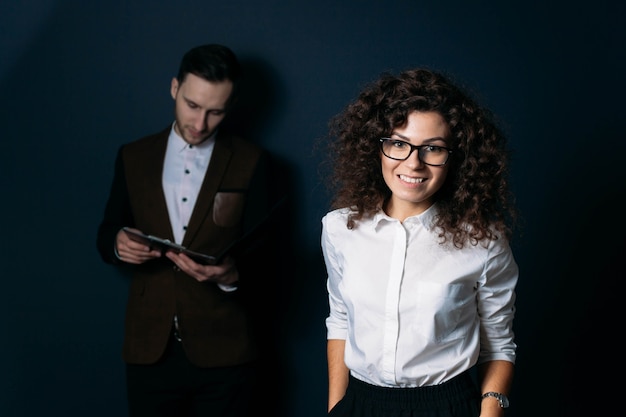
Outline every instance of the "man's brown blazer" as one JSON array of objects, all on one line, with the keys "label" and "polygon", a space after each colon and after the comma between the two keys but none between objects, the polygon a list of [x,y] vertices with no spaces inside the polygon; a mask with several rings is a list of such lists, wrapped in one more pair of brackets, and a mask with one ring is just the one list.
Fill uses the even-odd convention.
[{"label": "man's brown blazer", "polygon": [[[184,349],[191,362],[201,367],[212,367],[242,364],[255,359],[256,348],[248,309],[238,291],[226,292],[213,283],[201,283],[179,270],[167,257],[133,266],[126,313],[123,358],[126,362],[136,364],[152,364],[161,357],[171,336],[173,317],[177,316]],[[218,132],[212,156],[191,217],[182,245],[194,251],[211,255],[219,253],[242,234],[245,229],[263,217],[267,211],[264,153],[258,146],[237,137]],[[97,245],[102,258],[108,263],[121,264],[114,251],[115,235],[124,226],[134,227],[145,233],[174,241],[162,185],[163,166],[170,127],[162,131],[122,146],[117,155],[114,177],[104,216],[98,230]],[[247,280],[260,278],[245,275],[243,267],[240,271],[240,285],[245,286]],[[242,254],[236,265],[245,263],[246,254]]]}]

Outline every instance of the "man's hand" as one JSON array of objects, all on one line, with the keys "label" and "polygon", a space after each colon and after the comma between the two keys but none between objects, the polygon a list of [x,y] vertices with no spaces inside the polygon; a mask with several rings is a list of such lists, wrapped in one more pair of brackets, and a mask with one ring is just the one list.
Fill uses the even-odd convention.
[{"label": "man's hand", "polygon": [[141,264],[149,260],[161,257],[161,250],[153,249],[147,245],[137,242],[129,238],[126,232],[121,230],[117,233],[116,240],[116,251],[117,255],[122,261],[133,264]]},{"label": "man's hand", "polygon": [[211,282],[222,285],[231,286],[235,284],[239,280],[238,271],[232,258],[226,258],[223,263],[216,265],[206,265],[200,264],[194,261],[189,257],[182,253],[177,253],[173,251],[168,251],[165,255],[183,271],[200,282]]}]

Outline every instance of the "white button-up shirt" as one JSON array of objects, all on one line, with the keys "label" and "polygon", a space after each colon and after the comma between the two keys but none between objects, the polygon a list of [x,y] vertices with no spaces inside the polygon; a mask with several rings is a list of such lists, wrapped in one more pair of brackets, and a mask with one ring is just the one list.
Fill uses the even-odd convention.
[{"label": "white button-up shirt", "polygon": [[[191,146],[177,134],[173,124],[168,139],[166,154],[163,168],[162,185],[167,205],[170,222],[176,243],[181,244],[185,234],[188,223],[190,219],[212,155],[217,131],[211,136],[198,145]],[[238,286],[217,284],[220,289],[228,292],[236,290]]]},{"label": "white button-up shirt", "polygon": [[169,214],[170,221],[176,244],[181,244],[189,221],[211,157],[215,141],[215,134],[198,145],[191,146],[178,135],[172,126],[169,136],[163,170],[162,183]]},{"label": "white button-up shirt", "polygon": [[434,205],[422,214],[408,218],[403,223],[380,212],[372,218],[361,221],[350,231],[346,226],[349,209],[334,210],[323,217],[321,243],[328,274],[327,284],[330,312],[326,320],[327,338],[345,340],[345,362],[354,377],[374,385],[390,387],[413,387],[439,384],[460,374],[479,362],[494,360],[515,361],[516,346],[512,327],[518,268],[508,243],[504,238],[475,246],[470,245],[458,250],[453,245],[440,246],[438,235],[432,224],[438,208]]}]

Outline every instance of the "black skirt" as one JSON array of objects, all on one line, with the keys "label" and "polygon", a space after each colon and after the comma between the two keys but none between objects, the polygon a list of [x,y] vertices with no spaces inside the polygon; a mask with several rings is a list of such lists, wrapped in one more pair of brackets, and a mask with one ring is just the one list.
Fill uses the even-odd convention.
[{"label": "black skirt", "polygon": [[374,386],[350,376],[345,396],[333,408],[327,415],[333,417],[478,417],[480,412],[480,397],[479,392],[469,372],[465,372],[457,377],[438,385],[413,388],[394,388]]}]

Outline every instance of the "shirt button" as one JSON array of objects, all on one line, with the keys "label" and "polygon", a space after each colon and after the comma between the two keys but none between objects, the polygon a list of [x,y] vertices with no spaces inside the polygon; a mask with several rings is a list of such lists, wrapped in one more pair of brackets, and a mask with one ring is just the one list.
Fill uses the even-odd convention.
[{"label": "shirt button", "polygon": [[187,202],[187,198],[185,197],[183,197],[182,200],[183,202]]},{"label": "shirt button", "polygon": [[188,174],[191,172],[187,169],[186,168],[184,172],[186,173],[184,174]]}]

